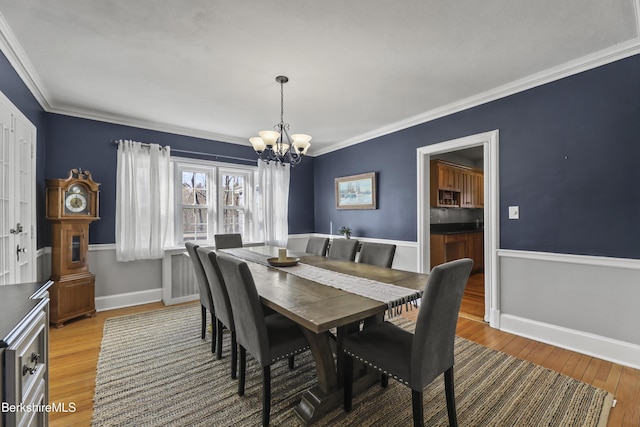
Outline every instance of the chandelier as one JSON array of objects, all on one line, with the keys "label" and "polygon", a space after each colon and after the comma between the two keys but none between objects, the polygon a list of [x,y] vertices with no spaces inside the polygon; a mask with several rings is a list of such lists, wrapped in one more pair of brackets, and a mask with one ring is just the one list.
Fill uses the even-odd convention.
[{"label": "chandelier", "polygon": [[289,79],[285,76],[277,76],[275,80],[281,85],[281,112],[280,123],[276,124],[273,131],[260,131],[258,137],[253,137],[249,139],[260,160],[267,162],[274,161],[283,165],[286,161],[293,166],[299,163],[310,147],[311,136],[304,134],[294,134],[289,136],[288,132],[289,128],[289,123],[284,123],[283,116],[283,86]]}]

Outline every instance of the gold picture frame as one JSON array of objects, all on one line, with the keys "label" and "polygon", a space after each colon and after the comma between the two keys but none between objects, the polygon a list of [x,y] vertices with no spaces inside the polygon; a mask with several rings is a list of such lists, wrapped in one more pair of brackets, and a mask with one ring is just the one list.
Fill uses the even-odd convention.
[{"label": "gold picture frame", "polygon": [[377,209],[376,173],[374,172],[335,178],[335,196],[337,209]]}]

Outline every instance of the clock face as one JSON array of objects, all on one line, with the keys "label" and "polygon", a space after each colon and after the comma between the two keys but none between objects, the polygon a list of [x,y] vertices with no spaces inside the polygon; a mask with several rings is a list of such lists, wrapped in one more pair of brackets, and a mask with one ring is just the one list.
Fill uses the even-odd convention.
[{"label": "clock face", "polygon": [[83,187],[79,185],[72,185],[65,193],[65,210],[69,213],[88,213],[88,195]]}]

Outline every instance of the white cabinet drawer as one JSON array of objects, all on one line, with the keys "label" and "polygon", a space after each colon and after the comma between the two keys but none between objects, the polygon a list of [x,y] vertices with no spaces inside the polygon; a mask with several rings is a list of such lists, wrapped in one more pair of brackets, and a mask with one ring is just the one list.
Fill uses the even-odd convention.
[{"label": "white cabinet drawer", "polygon": [[[45,394],[48,356],[47,352],[48,346],[48,324],[45,310],[39,310],[29,321],[21,335],[5,349],[5,378],[6,382],[5,397],[6,402],[11,405],[26,405],[37,404],[44,400]],[[31,419],[33,412],[23,411],[6,413],[9,425],[22,425],[27,419]]]},{"label": "white cabinet drawer", "polygon": [[44,378],[40,378],[32,389],[30,394],[26,396],[24,401],[25,407],[33,409],[29,412],[17,413],[17,427],[42,427],[47,426],[48,412],[44,409],[48,402],[45,402],[45,382]]}]

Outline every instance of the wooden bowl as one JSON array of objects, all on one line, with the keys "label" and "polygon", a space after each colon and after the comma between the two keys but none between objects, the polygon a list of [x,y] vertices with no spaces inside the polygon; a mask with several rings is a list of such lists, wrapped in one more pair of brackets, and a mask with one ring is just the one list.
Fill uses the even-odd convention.
[{"label": "wooden bowl", "polygon": [[283,260],[279,260],[278,256],[272,258],[268,258],[267,261],[270,265],[277,267],[283,267],[294,266],[298,264],[300,260],[298,257],[287,257]]}]

